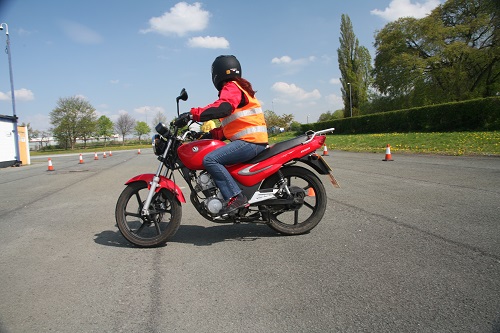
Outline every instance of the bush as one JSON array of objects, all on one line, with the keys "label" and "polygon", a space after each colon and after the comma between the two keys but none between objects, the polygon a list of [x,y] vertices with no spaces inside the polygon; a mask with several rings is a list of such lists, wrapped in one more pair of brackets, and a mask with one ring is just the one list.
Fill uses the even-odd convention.
[{"label": "bush", "polygon": [[398,132],[402,133],[409,132],[440,132],[463,131],[489,131],[500,130],[500,97],[491,97],[489,98],[479,99],[421,107],[403,110],[372,114],[358,117],[347,118],[311,124],[303,124],[300,129],[304,132],[309,129],[318,130],[333,127],[336,129],[335,133],[343,134],[379,133]]}]

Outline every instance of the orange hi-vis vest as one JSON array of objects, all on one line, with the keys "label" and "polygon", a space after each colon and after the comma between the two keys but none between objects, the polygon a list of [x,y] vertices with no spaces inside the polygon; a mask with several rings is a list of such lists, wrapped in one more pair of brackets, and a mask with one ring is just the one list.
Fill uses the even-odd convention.
[{"label": "orange hi-vis vest", "polygon": [[246,105],[240,108],[235,109],[232,114],[224,118],[220,119],[222,125],[224,136],[231,141],[240,140],[255,143],[268,143],[268,139],[267,128],[263,112],[260,104],[256,98],[252,97],[234,81],[232,80],[245,95],[248,101]]}]

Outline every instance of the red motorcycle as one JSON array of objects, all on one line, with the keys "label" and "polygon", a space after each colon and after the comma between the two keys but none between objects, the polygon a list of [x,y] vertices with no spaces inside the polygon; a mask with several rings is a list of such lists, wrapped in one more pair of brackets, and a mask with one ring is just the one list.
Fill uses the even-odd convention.
[{"label": "red motorcycle", "polygon": [[[152,247],[162,245],[174,235],[180,226],[182,215],[181,203],[186,203],[185,197],[174,176],[177,169],[190,190],[190,200],[199,214],[210,221],[218,223],[259,223],[266,224],[281,234],[290,235],[304,234],[313,229],[321,220],[326,210],[327,198],[325,188],[316,173],[329,176],[333,186],[338,186],[329,166],[315,151],[323,146],[326,138],[325,134],[334,130],[333,128],[315,132],[310,131],[305,134],[289,140],[274,144],[251,160],[226,167],[248,199],[249,204],[230,215],[219,215],[225,201],[212,178],[202,165],[204,155],[226,144],[222,141],[207,139],[196,140],[194,132],[188,130],[182,131],[189,123],[167,126],[161,122],[155,128],[158,134],[153,137],[153,149],[159,160],[160,164],[155,174],[141,174],[127,181],[126,185],[117,202],[115,213],[117,225],[121,233],[129,242],[141,247]],[[187,92],[183,89],[177,99],[177,113],[179,116],[179,100],[188,100]]]}]

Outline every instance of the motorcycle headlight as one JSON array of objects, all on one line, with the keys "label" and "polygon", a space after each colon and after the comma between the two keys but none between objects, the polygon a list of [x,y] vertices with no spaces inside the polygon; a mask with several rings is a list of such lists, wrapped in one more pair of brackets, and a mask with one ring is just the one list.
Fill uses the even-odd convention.
[{"label": "motorcycle headlight", "polygon": [[166,124],[160,122],[157,126],[156,124],[155,130],[162,136],[165,137],[167,137],[170,131]]},{"label": "motorcycle headlight", "polygon": [[165,151],[167,143],[166,142],[159,134],[155,134],[152,138],[153,153],[158,156],[164,155],[163,154]]}]

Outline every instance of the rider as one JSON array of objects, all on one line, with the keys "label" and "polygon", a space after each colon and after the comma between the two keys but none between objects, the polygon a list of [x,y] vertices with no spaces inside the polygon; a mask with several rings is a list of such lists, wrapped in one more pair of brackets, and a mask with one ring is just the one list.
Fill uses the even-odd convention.
[{"label": "rider", "polygon": [[219,94],[219,98],[215,102],[204,107],[192,108],[189,113],[181,114],[178,119],[189,117],[197,122],[220,118],[221,126],[210,131],[211,138],[221,140],[231,140],[228,144],[204,156],[203,165],[210,174],[221,191],[225,203],[219,215],[223,215],[231,213],[247,204],[247,199],[225,166],[248,161],[264,150],[268,144],[267,128],[263,112],[251,84],[242,77],[240,63],[234,55],[221,55],[215,59],[212,65],[212,81]]}]

